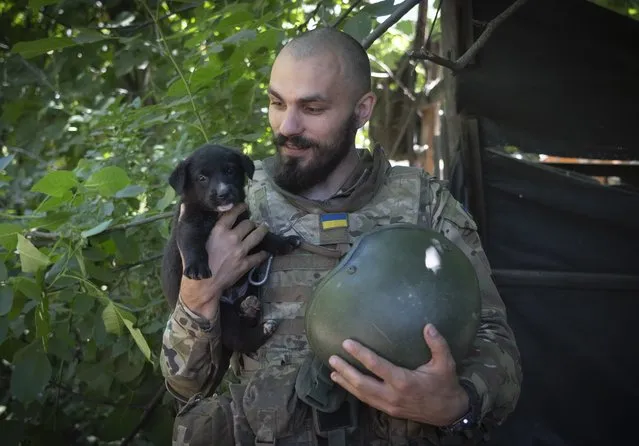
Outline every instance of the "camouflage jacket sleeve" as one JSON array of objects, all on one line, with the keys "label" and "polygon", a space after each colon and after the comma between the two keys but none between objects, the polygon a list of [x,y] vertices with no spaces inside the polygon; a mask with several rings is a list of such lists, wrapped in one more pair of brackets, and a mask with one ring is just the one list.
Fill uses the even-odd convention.
[{"label": "camouflage jacket sleeve", "polygon": [[221,329],[218,310],[216,318],[210,321],[201,317],[187,308],[179,298],[173,313],[167,323],[163,334],[162,347],[160,358],[161,371],[166,380],[167,388],[172,395],[181,402],[185,402],[197,393],[208,395],[215,391],[227,370],[230,362],[230,354],[223,346],[221,342]]},{"label": "camouflage jacket sleeve", "polygon": [[519,398],[522,375],[519,350],[513,332],[507,322],[506,308],[492,279],[491,268],[478,235],[476,223],[451,194],[438,180],[425,176],[422,191],[421,215],[424,223],[441,232],[463,250],[474,265],[479,281],[482,299],[482,307],[480,325],[472,350],[468,356],[458,367],[460,380],[467,380],[477,392],[481,403],[481,430],[487,430],[494,426],[501,424],[514,409]]}]

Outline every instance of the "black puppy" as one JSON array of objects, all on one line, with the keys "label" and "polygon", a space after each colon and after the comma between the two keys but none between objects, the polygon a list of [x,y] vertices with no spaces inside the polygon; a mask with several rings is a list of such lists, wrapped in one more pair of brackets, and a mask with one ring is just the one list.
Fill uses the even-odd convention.
[{"label": "black puppy", "polygon": [[[183,274],[192,279],[204,279],[212,276],[208,263],[206,243],[212,229],[220,215],[245,200],[244,188],[246,177],[252,179],[255,169],[253,161],[247,156],[234,149],[219,145],[205,144],[178,165],[169,177],[169,183],[181,197],[174,214],[171,235],[164,251],[162,270],[162,288],[172,310],[176,306]],[[247,272],[231,289],[226,290],[220,304],[220,314],[222,326],[222,343],[230,350],[245,353],[254,352],[274,332],[276,325],[272,320],[258,325],[260,303],[254,295],[248,296],[253,286],[249,284]],[[273,255],[287,254],[300,245],[297,237],[282,237],[269,232],[258,246],[254,247],[249,254],[264,250]],[[237,218],[236,224],[249,217],[248,211]],[[185,265],[183,266],[178,246],[182,249]],[[180,204],[184,204],[184,211],[180,219]]]}]

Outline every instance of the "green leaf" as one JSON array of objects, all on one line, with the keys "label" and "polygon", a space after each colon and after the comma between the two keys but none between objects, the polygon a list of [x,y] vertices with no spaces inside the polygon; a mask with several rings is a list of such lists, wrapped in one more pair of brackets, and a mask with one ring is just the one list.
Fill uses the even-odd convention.
[{"label": "green leaf", "polygon": [[166,325],[164,320],[156,320],[145,326],[142,330],[143,333],[147,334],[151,334],[159,332],[159,331],[164,329],[165,325]]},{"label": "green leaf", "polygon": [[84,260],[84,257],[81,251],[77,251],[75,256],[78,263],[78,265],[82,274],[83,275],[81,276],[86,278],[87,274],[86,268]]},{"label": "green leaf", "polygon": [[26,273],[34,273],[45,267],[51,263],[50,258],[41,252],[28,240],[20,234],[17,234],[18,239],[17,248],[20,258],[22,271]]},{"label": "green leaf", "polygon": [[91,175],[84,184],[87,188],[97,190],[100,195],[107,197],[113,196],[116,193],[130,184],[130,180],[126,172],[121,168],[117,166],[109,166],[104,168],[103,168]]},{"label": "green leaf", "polygon": [[12,161],[14,159],[14,155],[8,155],[10,156],[0,158],[0,170],[4,170]]},{"label": "green leaf", "polygon": [[249,40],[254,40],[257,34],[256,30],[250,29],[244,29],[232,35],[223,40],[222,43],[227,44],[237,44]]},{"label": "green leaf", "polygon": [[45,212],[59,208],[63,204],[69,202],[73,198],[73,194],[71,190],[67,190],[67,191],[63,193],[61,197],[47,196],[45,197],[40,205],[37,209],[38,212]]},{"label": "green leaf", "polygon": [[38,396],[45,388],[51,378],[52,368],[47,355],[40,349],[38,340],[20,350],[14,355],[13,362],[15,367],[11,375],[10,390],[12,395],[20,401],[25,404],[35,400]]},{"label": "green leaf", "polygon": [[149,346],[146,340],[141,332],[138,328],[133,328],[133,322],[127,319],[123,319],[124,324],[130,332],[138,347],[142,352],[147,360],[151,362],[151,351]]},{"label": "green leaf", "polygon": [[36,281],[31,278],[24,276],[20,276],[15,279],[14,285],[14,289],[18,291],[28,298],[39,302],[42,297],[42,288]]},{"label": "green leaf", "polygon": [[41,7],[58,3],[61,0],[29,0],[29,7],[33,9],[38,9]]},{"label": "green leaf", "polygon": [[118,315],[118,311],[113,302],[109,302],[105,307],[102,313],[102,318],[107,332],[120,336],[122,333],[121,317]]},{"label": "green leaf", "polygon": [[20,54],[25,58],[30,58],[53,51],[76,45],[76,43],[71,39],[67,37],[51,37],[30,41],[26,41],[18,42],[13,46],[12,51],[14,53]]},{"label": "green leaf", "polygon": [[357,40],[360,41],[370,34],[372,27],[372,22],[371,18],[368,14],[364,12],[360,12],[347,20],[343,27],[343,31],[350,35]]},{"label": "green leaf", "polygon": [[376,17],[388,15],[392,14],[397,7],[395,4],[395,0],[383,0],[376,3],[367,5],[362,8],[361,11],[365,11],[369,14]]},{"label": "green leaf", "polygon": [[77,36],[73,37],[73,40],[78,44],[83,44],[92,43],[107,39],[113,39],[113,37],[106,35],[102,33],[98,30],[87,28],[80,28]]},{"label": "green leaf", "polygon": [[82,232],[81,235],[84,238],[88,238],[92,236],[94,236],[103,232],[109,227],[113,220],[111,219],[106,221],[105,221],[88,230]]},{"label": "green leaf", "polygon": [[[4,317],[0,318],[0,347],[6,339],[9,331],[9,320],[7,317]],[[0,357],[4,356],[3,355],[1,350],[0,353]]]},{"label": "green leaf", "polygon": [[145,192],[146,189],[144,187],[137,185],[130,185],[120,190],[115,194],[115,198],[127,198],[136,197],[141,194]]},{"label": "green leaf", "polygon": [[144,359],[139,356],[141,355],[133,355],[133,361],[129,360],[128,355],[122,355],[115,360],[115,379],[123,383],[127,383],[132,381],[139,376],[144,367]]},{"label": "green leaf", "polygon": [[125,231],[116,231],[111,233],[111,237],[115,244],[121,260],[126,263],[132,263],[138,261],[140,257],[140,253],[138,241],[134,238],[125,236]]},{"label": "green leaf", "polygon": [[41,229],[45,229],[49,230],[54,231],[66,223],[70,220],[72,216],[71,212],[63,211],[58,212],[50,213],[44,217],[36,220],[31,221],[31,227]]},{"label": "green leaf", "polygon": [[168,207],[171,204],[175,197],[175,193],[174,189],[170,186],[167,186],[165,190],[164,196],[160,199],[156,205],[156,209],[160,211],[162,211]]},{"label": "green leaf", "polygon": [[82,315],[87,313],[92,310],[95,302],[95,299],[90,296],[86,294],[77,294],[74,299],[71,307],[73,314]]},{"label": "green leaf", "polygon": [[77,185],[77,181],[74,172],[63,170],[49,172],[31,187],[31,192],[41,192],[54,197],[62,198],[65,193]]},{"label": "green leaf", "polygon": [[49,340],[48,336],[50,332],[50,318],[48,300],[45,294],[40,304],[36,309],[35,314],[36,337],[40,338],[42,340],[45,350],[47,349]]},{"label": "green leaf", "polygon": [[0,223],[0,244],[9,251],[15,250],[17,243],[17,235],[23,231],[22,227],[16,224],[8,223]]},{"label": "green leaf", "polygon": [[0,285],[0,316],[4,316],[10,312],[12,308],[13,304],[13,292],[12,288],[6,285]]}]

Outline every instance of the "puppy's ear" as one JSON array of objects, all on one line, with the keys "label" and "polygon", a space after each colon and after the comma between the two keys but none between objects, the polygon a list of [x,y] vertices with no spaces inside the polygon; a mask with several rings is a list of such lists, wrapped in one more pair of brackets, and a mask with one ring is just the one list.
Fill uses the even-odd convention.
[{"label": "puppy's ear", "polygon": [[173,188],[177,194],[182,194],[188,183],[188,161],[183,159],[178,165],[171,174],[169,178],[169,183]]},{"label": "puppy's ear", "polygon": [[249,179],[252,179],[255,171],[255,167],[254,163],[250,157],[244,154],[240,154],[241,156],[242,162],[242,166],[245,172]]}]

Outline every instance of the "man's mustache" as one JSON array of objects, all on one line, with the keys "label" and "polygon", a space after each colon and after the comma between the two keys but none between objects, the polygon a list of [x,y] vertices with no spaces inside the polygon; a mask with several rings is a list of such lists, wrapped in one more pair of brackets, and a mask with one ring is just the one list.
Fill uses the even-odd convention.
[{"label": "man's mustache", "polygon": [[279,133],[278,135],[274,136],[272,140],[273,144],[277,147],[281,147],[288,143],[290,145],[294,146],[299,149],[307,149],[315,147],[319,147],[317,143],[300,135],[295,135],[288,137]]}]

